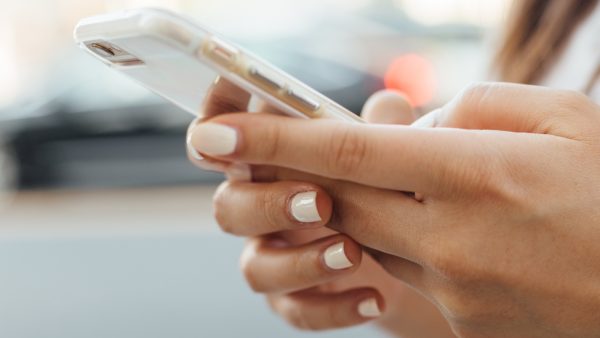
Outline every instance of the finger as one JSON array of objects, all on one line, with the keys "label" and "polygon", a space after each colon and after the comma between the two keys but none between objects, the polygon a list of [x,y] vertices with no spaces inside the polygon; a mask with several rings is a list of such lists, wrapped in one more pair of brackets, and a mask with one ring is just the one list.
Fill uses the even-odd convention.
[{"label": "finger", "polygon": [[287,295],[269,297],[270,306],[291,324],[297,328],[305,330],[322,330],[347,327],[357,325],[378,317],[385,311],[385,304],[379,292],[371,288],[359,288],[337,293],[329,293],[315,292],[311,290]]},{"label": "finger", "polygon": [[313,287],[339,278],[348,275],[357,269],[360,265],[362,257],[362,250],[360,246],[348,237],[343,235],[334,235],[306,244],[298,246],[291,246],[278,237],[270,237],[258,238],[250,240],[242,253],[241,266],[245,276],[252,289],[257,292],[271,293],[290,292]]},{"label": "finger", "polygon": [[411,125],[415,127],[425,128],[429,128],[442,127],[438,121],[440,117],[442,109],[440,108],[432,111],[422,116],[412,123]]},{"label": "finger", "polygon": [[254,178],[270,181],[291,180],[309,182],[324,189],[333,200],[333,214],[326,227],[348,235],[365,247],[375,247],[382,251],[417,262],[421,252],[421,239],[429,235],[432,230],[431,225],[431,217],[427,206],[402,193],[361,185],[356,183],[333,180],[291,169],[260,166],[254,173]]},{"label": "finger", "polygon": [[229,181],[236,182],[248,182],[252,180],[252,171],[249,165],[242,163],[236,163],[225,161],[203,156],[196,151],[191,144],[189,135],[186,143],[188,160],[198,167],[204,170],[219,172],[224,173]]},{"label": "finger", "polygon": [[[366,121],[370,123],[383,124],[394,124],[409,125],[416,121],[416,115],[412,106],[408,98],[400,92],[391,90],[383,90],[376,93],[369,98],[364,106],[361,114]],[[419,201],[423,201],[424,199],[423,195],[418,192],[414,192],[414,198]]]},{"label": "finger", "polygon": [[[448,104],[442,108],[437,117],[437,125],[443,127],[452,127],[470,129],[483,129],[556,135],[571,138],[577,131],[582,124],[589,123],[585,112],[591,101],[582,94],[537,86],[505,83],[483,83],[473,85],[465,89]],[[565,103],[569,106],[578,106],[579,117],[565,112]]]},{"label": "finger", "polygon": [[199,113],[199,117],[195,119],[190,124],[187,131],[186,144],[188,159],[194,164],[202,169],[223,172],[228,168],[228,162],[204,156],[201,155],[191,144],[191,135],[190,131],[199,123],[208,118],[222,114],[246,111],[251,95],[230,81],[219,76],[209,89],[203,102]]},{"label": "finger", "polygon": [[275,114],[282,115],[286,115],[280,109],[270,104],[263,100],[257,99],[256,102],[256,107],[255,111],[265,113]]},{"label": "finger", "polygon": [[[228,179],[234,181],[248,181],[250,174],[250,167],[239,163],[235,164],[206,156],[202,156],[191,144],[191,135],[190,130],[202,121],[208,118],[222,114],[245,111],[249,109],[251,94],[224,78],[218,77],[215,82],[210,88],[204,101],[198,118],[193,121],[188,128],[188,134],[186,140],[186,144],[188,159],[195,165],[202,169],[226,173]],[[278,114],[282,111],[257,98],[254,102],[258,111]]]},{"label": "finger", "polygon": [[403,281],[418,290],[425,291],[426,284],[425,281],[425,273],[424,269],[421,265],[398,256],[387,254],[380,251],[365,248],[365,251],[387,271],[391,275],[398,279]]},{"label": "finger", "polygon": [[368,99],[364,106],[361,114],[365,120],[371,123],[386,124],[400,124],[407,125],[412,123],[415,119],[413,108],[406,97],[402,94],[396,91],[388,90],[384,90],[376,93]]},{"label": "finger", "polygon": [[215,82],[209,90],[201,108],[200,115],[203,118],[209,118],[221,114],[237,112],[243,112],[247,111],[248,104],[252,95],[228,80],[219,76]]},{"label": "finger", "polygon": [[214,197],[214,207],[215,217],[218,223],[225,232],[240,236],[255,236],[287,230],[323,226],[329,221],[332,211],[332,203],[328,194],[321,188],[313,184],[307,183],[284,181],[286,182],[260,183],[238,182],[224,182],[218,189]]},{"label": "finger", "polygon": [[217,117],[196,127],[192,134],[192,144],[198,151],[223,158],[254,164],[264,164],[291,168],[331,178],[347,180],[377,187],[405,191],[418,191],[430,195],[443,192],[446,187],[459,188],[458,179],[464,180],[466,174],[477,175],[476,170],[481,167],[481,163],[492,164],[500,159],[493,156],[482,143],[485,134],[474,131],[454,129],[439,129],[343,123],[327,120],[307,120],[260,114],[231,114]]}]

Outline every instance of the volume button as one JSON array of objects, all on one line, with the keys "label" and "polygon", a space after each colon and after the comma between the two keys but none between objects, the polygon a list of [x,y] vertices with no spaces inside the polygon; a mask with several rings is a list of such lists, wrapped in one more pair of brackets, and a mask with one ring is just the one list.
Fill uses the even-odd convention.
[{"label": "volume button", "polygon": [[210,41],[208,41],[204,49],[205,55],[213,61],[227,68],[233,66],[239,53],[238,49],[230,45],[216,37],[212,37]]},{"label": "volume button", "polygon": [[253,82],[260,86],[264,87],[268,87],[270,89],[277,91],[283,89],[284,83],[273,78],[267,75],[253,66],[251,66],[248,71],[248,73]]},{"label": "volume button", "polygon": [[286,95],[296,103],[312,112],[316,111],[320,108],[320,104],[317,102],[309,98],[302,95],[291,89],[286,90]]}]

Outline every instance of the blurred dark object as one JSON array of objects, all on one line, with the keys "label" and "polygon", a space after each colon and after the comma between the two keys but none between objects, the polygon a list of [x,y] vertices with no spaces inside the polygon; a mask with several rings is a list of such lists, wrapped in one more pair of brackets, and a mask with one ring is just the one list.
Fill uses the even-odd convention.
[{"label": "blurred dark object", "polygon": [[[29,95],[10,107],[0,110],[0,187],[27,189],[51,187],[92,187],[169,185],[214,182],[222,179],[222,175],[201,171],[189,164],[185,152],[185,130],[193,117],[145,90],[138,85],[114,72],[73,46],[53,63],[49,74],[43,74],[46,83],[35,90],[27,91]],[[480,77],[478,69],[482,59],[482,29],[468,24],[448,24],[428,26],[410,19],[391,0],[377,0],[353,18],[329,16],[295,35],[244,41],[243,46],[276,65],[352,111],[359,112],[367,98],[373,93],[386,87],[404,92],[423,112],[442,103],[467,83]]]},{"label": "blurred dark object", "polygon": [[[185,131],[193,117],[171,104],[140,88],[137,84],[109,70],[77,49],[59,64],[48,78],[52,80],[40,92],[47,96],[41,104],[39,99],[0,112],[0,128],[4,141],[4,157],[11,158],[17,174],[3,179],[19,189],[77,187],[139,186],[168,185],[215,182],[222,179],[222,175],[198,170],[189,163],[185,151]],[[354,111],[359,111],[369,94],[383,86],[380,79],[331,62],[288,52],[284,54],[270,53],[277,64],[333,99]]]}]

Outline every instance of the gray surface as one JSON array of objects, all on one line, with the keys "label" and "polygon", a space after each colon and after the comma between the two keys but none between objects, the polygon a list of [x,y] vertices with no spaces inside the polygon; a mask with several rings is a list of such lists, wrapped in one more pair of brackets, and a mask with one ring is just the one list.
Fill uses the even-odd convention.
[{"label": "gray surface", "polygon": [[216,234],[181,233],[166,235],[138,235],[62,237],[0,237],[0,338],[84,338],[225,337],[381,337],[385,336],[371,327],[315,334],[295,331],[270,312],[262,297],[253,294],[246,286],[236,266],[242,241]]}]

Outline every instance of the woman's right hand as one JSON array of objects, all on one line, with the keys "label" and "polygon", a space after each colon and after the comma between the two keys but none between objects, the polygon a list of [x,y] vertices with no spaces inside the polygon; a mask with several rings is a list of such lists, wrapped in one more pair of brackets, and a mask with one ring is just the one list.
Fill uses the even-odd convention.
[{"label": "woman's right hand", "polygon": [[[376,319],[380,325],[396,335],[406,337],[454,337],[447,323],[435,306],[415,291],[387,273],[350,238],[324,227],[332,216],[332,205],[327,193],[318,186],[322,178],[278,168],[254,167],[251,174],[246,165],[225,163],[206,158],[201,160],[192,153],[189,158],[202,168],[228,172],[234,179],[222,184],[214,197],[216,219],[224,231],[235,235],[249,237],[242,254],[241,266],[248,283],[254,291],[265,294],[273,310],[294,326],[301,329],[318,330],[348,327]],[[398,95],[385,92],[371,98],[363,111],[363,117],[370,122],[406,124],[415,120],[410,105]],[[216,83],[205,103],[202,116],[207,118],[224,113],[246,111],[250,96],[229,82],[222,80]],[[317,210],[305,210],[302,216],[302,198],[316,199]],[[270,182],[268,189],[255,189],[256,182]],[[255,183],[242,182],[252,176]],[[272,107],[262,107],[261,111],[270,111]],[[283,177],[285,181],[274,183]],[[294,204],[301,206],[295,211]]]}]

